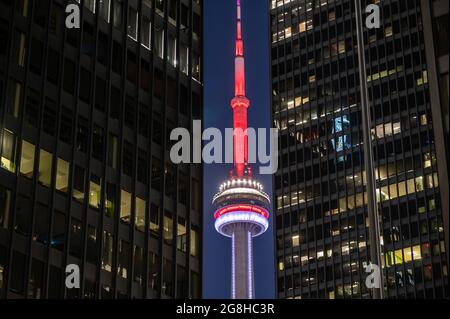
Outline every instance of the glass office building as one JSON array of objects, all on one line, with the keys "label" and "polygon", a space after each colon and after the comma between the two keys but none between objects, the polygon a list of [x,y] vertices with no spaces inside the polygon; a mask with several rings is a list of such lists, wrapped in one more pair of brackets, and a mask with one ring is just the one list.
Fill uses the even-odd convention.
[{"label": "glass office building", "polygon": [[[0,298],[199,298],[201,294],[201,165],[173,165],[169,156],[171,130],[176,127],[192,128],[192,119],[202,119],[202,0],[0,0]],[[81,273],[80,289],[66,289],[66,266],[70,264],[78,265]],[[68,4],[75,4],[81,12],[79,29],[65,27],[66,16],[65,9]]]},{"label": "glass office building", "polygon": [[[358,52],[354,0],[271,0],[270,4],[273,122],[280,130],[280,168],[274,177],[274,196],[276,220],[276,243],[277,295],[281,298],[371,298],[371,293],[365,284],[366,276],[365,267],[370,260],[369,235],[373,228],[368,218],[364,173],[364,150],[358,65]],[[445,125],[436,123],[444,118],[440,114],[446,110],[448,120],[448,58],[446,76],[436,73],[436,59],[428,53],[427,41],[443,46],[441,55],[448,54],[448,47],[436,40],[439,36],[448,39],[448,0],[446,15],[438,26],[433,25],[428,11],[423,8],[426,1],[428,7],[444,5],[443,1],[399,0],[363,1],[363,10],[370,4],[378,4],[381,15],[381,28],[368,30],[364,25],[367,80],[372,119],[371,138],[373,143],[377,201],[381,230],[382,264],[385,298],[448,298],[448,184]]]}]

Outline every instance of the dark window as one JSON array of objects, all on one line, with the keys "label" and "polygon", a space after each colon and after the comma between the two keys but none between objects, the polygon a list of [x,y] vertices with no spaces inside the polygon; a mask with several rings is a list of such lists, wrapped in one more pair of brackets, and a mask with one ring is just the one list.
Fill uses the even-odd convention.
[{"label": "dark window", "polygon": [[20,194],[17,203],[14,230],[23,235],[29,235],[31,228],[32,206],[30,198],[26,197]]},{"label": "dark window", "polygon": [[9,23],[6,21],[2,19],[0,19],[0,43],[2,43],[2,45],[0,47],[0,55],[1,55],[5,56],[7,53],[7,46],[9,35]]},{"label": "dark window", "polygon": [[138,152],[138,159],[137,178],[139,182],[146,184],[147,182],[147,178],[148,174],[147,169],[147,153],[143,150],[139,149]]},{"label": "dark window", "polygon": [[61,110],[60,133],[59,131],[61,141],[62,141],[68,144],[72,144],[73,117],[72,112],[71,110],[63,106]]},{"label": "dark window", "polygon": [[41,98],[39,92],[30,88],[28,90],[25,112],[25,114],[26,122],[30,125],[37,128],[38,127],[39,117],[40,100]]},{"label": "dark window", "polygon": [[62,7],[57,3],[53,2],[51,6],[50,19],[49,31],[54,34],[58,36],[62,34],[62,32],[65,21],[64,11]]},{"label": "dark window", "polygon": [[45,266],[43,262],[33,258],[32,261],[30,278],[28,290],[28,297],[30,297],[34,299],[40,299],[44,297],[43,295],[45,268]]},{"label": "dark window", "polygon": [[139,105],[139,117],[138,130],[140,135],[147,137],[148,135],[149,118],[148,117],[148,108],[145,104],[141,103]]},{"label": "dark window", "polygon": [[187,87],[182,84],[180,86],[180,102],[179,109],[181,114],[188,116],[189,114],[189,92]]},{"label": "dark window", "polygon": [[94,33],[93,26],[90,24],[84,21],[83,26],[83,33],[82,48],[82,52],[90,57],[91,57],[95,49]]},{"label": "dark window", "polygon": [[40,41],[34,38],[32,38],[31,42],[30,55],[30,59],[29,64],[30,70],[39,75],[41,74],[43,61],[43,43]]},{"label": "dark window", "polygon": [[108,44],[108,37],[105,33],[99,32],[98,44],[97,57],[97,61],[104,65],[108,64],[109,57]]},{"label": "dark window", "polygon": [[61,269],[55,266],[51,265],[50,268],[49,272],[48,291],[48,298],[53,299],[57,299],[61,297],[61,279],[62,281]]},{"label": "dark window", "polygon": [[163,72],[160,70],[156,68],[154,70],[154,95],[157,99],[162,100],[164,91],[163,82]]},{"label": "dark window", "polygon": [[189,187],[188,183],[188,179],[185,173],[179,172],[179,180],[178,197],[178,201],[183,204],[185,205],[187,204],[188,194],[188,187]]},{"label": "dark window", "polygon": [[126,95],[125,106],[124,115],[124,119],[125,125],[126,125],[131,128],[135,128],[135,118],[136,114],[135,109],[136,109],[135,104],[135,100],[132,96]]},{"label": "dark window", "polygon": [[151,77],[150,70],[150,64],[146,61],[143,59],[141,59],[141,63],[140,82],[141,88],[147,92],[150,90]]},{"label": "dark window", "polygon": [[144,263],[144,251],[142,247],[136,246],[134,248],[134,281],[142,285],[144,277],[144,268],[145,270]]},{"label": "dark window", "polygon": [[130,256],[131,258],[130,251],[130,244],[124,240],[122,238],[119,243],[119,247],[118,266],[118,273],[121,277],[126,279],[128,278],[129,270]]},{"label": "dark window", "polygon": [[12,255],[12,264],[15,266],[11,268],[10,290],[18,294],[23,294],[24,290],[25,280],[26,276],[24,276],[26,268],[26,257],[24,254],[14,251]]},{"label": "dark window", "polygon": [[52,100],[48,98],[46,98],[45,102],[43,120],[43,131],[52,136],[55,136],[56,132],[57,117],[56,112],[56,103]]},{"label": "dark window", "polygon": [[123,73],[122,72],[122,46],[118,43],[114,41],[113,44],[112,66],[113,71],[119,74]]},{"label": "dark window", "polygon": [[48,14],[49,4],[49,0],[43,0],[41,1],[37,1],[35,2],[34,11],[34,22],[44,28],[45,28],[47,24]]},{"label": "dark window", "polygon": [[123,154],[123,173],[129,176],[132,176],[133,172],[133,164],[134,160],[133,151],[133,146],[130,142],[124,141]]},{"label": "dark window", "polygon": [[173,276],[172,263],[171,261],[164,258],[163,259],[163,266],[162,273],[163,271],[162,278],[162,286],[164,287],[162,292],[166,295],[172,297],[173,295]]},{"label": "dark window", "polygon": [[177,109],[178,100],[178,96],[177,83],[174,78],[168,77],[167,86],[168,84],[167,93],[167,105],[175,109]]},{"label": "dark window", "polygon": [[77,165],[75,165],[73,179],[74,179],[73,186],[73,196],[77,201],[82,202],[84,201],[85,193],[85,170],[81,167]]},{"label": "dark window", "polygon": [[87,262],[91,263],[95,265],[97,264],[98,253],[97,240],[97,230],[94,226],[90,225],[88,226],[87,243],[87,253],[86,258]]},{"label": "dark window", "polygon": [[63,252],[65,245],[66,223],[66,217],[63,212],[55,211],[54,210],[53,221],[52,235],[51,242],[51,246],[56,249]]},{"label": "dark window", "polygon": [[117,88],[113,86],[111,87],[110,98],[110,117],[114,119],[120,119],[121,117],[121,108],[122,102],[121,93],[120,89]]},{"label": "dark window", "polygon": [[0,186],[0,227],[7,228],[8,228],[9,216],[11,205],[11,191],[2,186]]},{"label": "dark window", "polygon": [[151,184],[152,188],[159,191],[161,190],[161,169],[162,169],[160,160],[154,157],[152,157],[152,170],[151,174],[152,179]]},{"label": "dark window", "polygon": [[59,70],[60,56],[58,52],[51,48],[50,47],[48,51],[47,72],[47,79],[51,82],[55,84],[57,84],[59,79]]},{"label": "dark window", "polygon": [[130,51],[128,51],[127,58],[127,79],[132,83],[136,85],[137,85],[137,66],[136,55]]},{"label": "dark window", "polygon": [[89,134],[88,133],[88,125],[89,125],[87,120],[81,117],[78,118],[77,133],[77,137],[76,148],[78,151],[86,153],[87,151]]},{"label": "dark window", "polygon": [[103,129],[97,125],[94,125],[93,131],[92,150],[92,156],[98,160],[102,160],[103,157],[104,139]]},{"label": "dark window", "polygon": [[99,77],[96,77],[96,82],[95,103],[95,107],[99,110],[103,112],[105,111],[107,103],[107,86],[106,81]]},{"label": "dark window", "polygon": [[80,99],[81,99],[87,103],[90,103],[90,99],[91,77],[91,73],[87,70],[83,68],[81,68],[80,73],[80,89],[79,93]]},{"label": "dark window", "polygon": [[81,258],[82,242],[82,222],[77,219],[72,217],[71,219],[70,232],[70,246],[69,250],[70,254],[71,255],[77,258]]},{"label": "dark window", "polygon": [[74,93],[75,83],[75,78],[76,70],[74,62],[73,62],[67,58],[65,58],[64,63],[64,80],[63,82],[64,90],[72,94]]},{"label": "dark window", "polygon": [[33,239],[44,244],[47,244],[49,237],[50,216],[48,206],[40,203],[36,204],[34,232]]},{"label": "dark window", "polygon": [[175,166],[169,163],[166,163],[165,174],[165,192],[166,196],[174,198],[176,187],[176,170]]},{"label": "dark window", "polygon": [[157,143],[157,144],[161,145],[162,141],[162,137],[163,131],[162,127],[163,123],[162,122],[161,115],[157,113],[155,113],[153,114],[152,123],[152,138],[153,142]]}]

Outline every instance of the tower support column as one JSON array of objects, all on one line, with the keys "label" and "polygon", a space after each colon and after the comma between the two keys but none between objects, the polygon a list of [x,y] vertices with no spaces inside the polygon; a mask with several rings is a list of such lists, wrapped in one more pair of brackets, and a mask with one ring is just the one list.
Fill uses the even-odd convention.
[{"label": "tower support column", "polygon": [[242,223],[233,225],[232,236],[232,276],[231,293],[232,299],[253,299],[254,297],[253,262],[253,244],[251,228],[252,224]]}]

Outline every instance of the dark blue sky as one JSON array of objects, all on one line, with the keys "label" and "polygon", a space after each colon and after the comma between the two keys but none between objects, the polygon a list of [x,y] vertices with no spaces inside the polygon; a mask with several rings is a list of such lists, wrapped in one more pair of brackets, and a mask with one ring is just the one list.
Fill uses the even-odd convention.
[{"label": "dark blue sky", "polygon": [[[225,127],[232,127],[232,111],[229,103],[234,94],[234,60],[236,29],[236,0],[204,0],[204,127],[218,127],[223,133]],[[245,48],[247,96],[251,102],[249,113],[249,127],[259,128],[270,127],[269,45],[268,24],[268,1],[254,0],[241,0],[244,44]],[[228,173],[232,166],[225,164],[204,165],[204,230],[203,247],[204,251],[203,274],[203,298],[230,298],[230,284],[231,244],[229,239],[218,234],[215,230],[211,199],[218,189],[219,185],[227,179]],[[272,225],[266,233],[254,240],[255,289],[257,298],[274,298],[275,294],[273,235]],[[259,176],[257,168],[253,167],[256,179],[263,183],[265,190],[271,197],[272,181],[272,175]],[[270,224],[274,224],[271,217]]]}]

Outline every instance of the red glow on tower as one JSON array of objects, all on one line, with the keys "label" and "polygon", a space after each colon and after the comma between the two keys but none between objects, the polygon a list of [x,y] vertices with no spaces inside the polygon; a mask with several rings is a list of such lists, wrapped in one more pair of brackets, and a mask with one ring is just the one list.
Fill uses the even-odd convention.
[{"label": "red glow on tower", "polygon": [[241,11],[240,0],[237,0],[237,34],[236,43],[235,66],[235,97],[232,99],[231,104],[233,110],[234,126],[234,154],[235,174],[237,177],[241,177],[245,175],[245,169],[248,163],[248,147],[247,124],[247,110],[250,105],[250,102],[245,95],[245,70],[244,47],[242,36],[241,23]]}]

